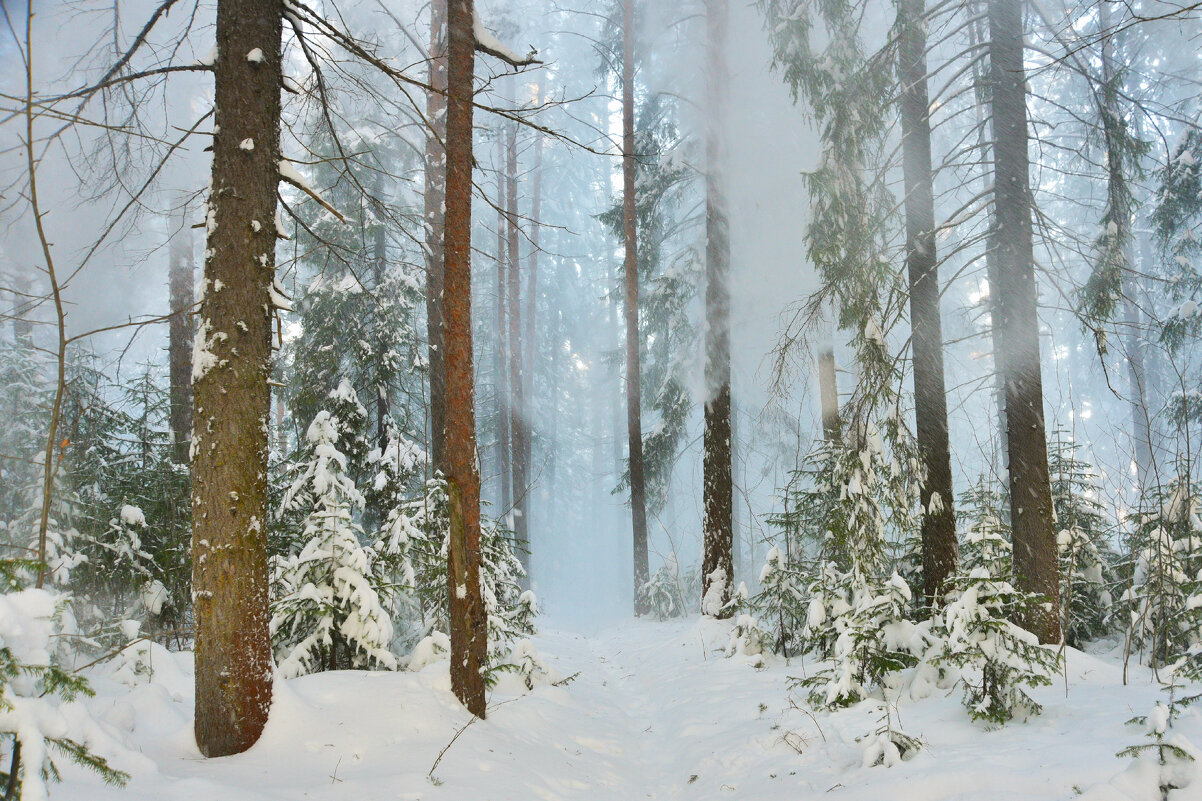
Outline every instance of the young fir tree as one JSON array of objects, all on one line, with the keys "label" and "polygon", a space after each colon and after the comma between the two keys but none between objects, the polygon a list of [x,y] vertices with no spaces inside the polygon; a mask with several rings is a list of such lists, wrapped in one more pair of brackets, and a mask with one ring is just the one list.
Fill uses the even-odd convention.
[{"label": "young fir tree", "polygon": [[[1182,685],[1172,676],[1163,687],[1168,696],[1167,703],[1158,701],[1148,715],[1135,717],[1127,721],[1127,725],[1142,725],[1147,741],[1126,747],[1115,756],[1139,759],[1149,753],[1154,753],[1157,767],[1157,788],[1160,792],[1160,801],[1170,801],[1174,798],[1173,791],[1186,788],[1191,782],[1191,763],[1195,762],[1196,747],[1180,734],[1174,732],[1174,726],[1185,707],[1197,700],[1199,696],[1181,698]],[[1186,677],[1196,681],[1199,677],[1194,675]]]},{"label": "young fir tree", "polygon": [[801,634],[807,618],[808,599],[806,575],[788,553],[781,550],[780,545],[773,545],[768,552],[759,577],[760,591],[751,601],[750,605],[757,618],[757,625],[768,633],[771,650],[778,654],[789,656],[795,655],[801,642]]},{"label": "young fir tree", "polygon": [[1109,542],[1110,527],[1098,499],[1097,477],[1090,465],[1077,458],[1077,445],[1060,429],[1054,432],[1049,448],[1049,466],[1060,562],[1061,600],[1061,616],[1067,644],[1076,647],[1107,632],[1114,600],[1109,589],[1114,585],[1113,567],[1114,557]]},{"label": "young fir tree", "polygon": [[1130,621],[1128,629],[1129,649],[1138,651],[1154,667],[1164,666],[1189,653],[1202,642],[1202,620],[1191,600],[1202,595],[1202,523],[1198,518],[1199,492],[1187,479],[1180,477],[1171,484],[1145,497],[1145,505],[1134,517],[1134,527],[1130,539],[1131,564],[1128,587],[1121,600]]},{"label": "young fir tree", "polygon": [[964,704],[974,718],[1002,725],[1017,715],[1023,717],[1038,714],[1041,708],[1024,689],[1049,684],[1059,661],[1054,649],[1040,645],[1036,636],[1014,624],[1014,620],[1021,619],[1035,599],[1016,590],[1009,582],[1013,553],[1000,512],[1005,503],[998,491],[983,477],[961,497],[960,510],[966,521],[965,539],[961,546],[961,568],[953,578],[947,605],[934,620],[934,635],[941,641],[929,658],[934,664],[958,668],[964,689]]},{"label": "young fir tree", "polygon": [[284,498],[285,505],[302,504],[308,508],[303,535],[304,544],[298,554],[277,562],[274,570],[280,594],[272,609],[271,631],[282,676],[291,677],[314,671],[377,665],[395,669],[396,661],[389,649],[392,638],[392,623],[379,598],[379,585],[373,569],[374,552],[360,543],[362,531],[354,521],[354,513],[363,507],[363,497],[346,474],[346,455],[339,450],[340,424],[325,409],[316,415],[306,434],[309,456],[305,469]]},{"label": "young fir tree", "polygon": [[[446,484],[442,479],[430,479],[424,496],[404,504],[395,521],[406,533],[413,574],[410,586],[418,617],[409,622],[417,624],[414,640],[421,639],[410,658],[411,670],[423,667],[432,643],[443,642],[450,625],[450,607],[447,591],[448,515],[449,511]],[[486,657],[486,677],[491,682],[498,672],[521,670],[521,663],[514,661],[513,649],[518,642],[534,633],[534,619],[538,612],[535,594],[522,588],[526,574],[518,558],[514,536],[493,519],[482,523],[480,576],[486,614],[489,639]]]},{"label": "young fir tree", "polygon": [[668,555],[642,590],[648,613],[660,620],[682,617],[697,609],[696,599],[701,597],[701,586],[700,575],[696,567],[682,571],[675,555]]},{"label": "young fir tree", "polygon": [[[849,705],[862,699],[890,674],[917,663],[911,647],[915,628],[910,619],[912,592],[902,578],[890,570],[886,547],[889,531],[904,532],[912,525],[916,486],[899,475],[886,451],[885,439],[871,427],[858,438],[858,448],[840,448],[828,441],[818,450],[824,461],[819,463],[810,499],[797,501],[795,508],[821,515],[808,521],[822,542],[817,569],[808,586],[809,600],[803,637],[829,664],[797,684],[808,689],[811,702],[828,708]],[[889,425],[901,424],[894,416]]]},{"label": "young fir tree", "polygon": [[[148,368],[125,386],[109,382],[92,353],[72,352],[68,367],[69,384],[62,419],[66,445],[61,451],[54,509],[54,561],[50,575],[56,584],[70,583],[77,598],[74,611],[80,624],[107,643],[122,636],[117,623],[134,617],[155,628],[176,629],[188,616],[190,594],[190,566],[187,543],[191,525],[187,468],[175,462],[175,446],[169,425],[169,395],[162,380]],[[143,603],[149,589],[155,589],[153,609]]]},{"label": "young fir tree", "polygon": [[962,493],[959,502],[960,525],[964,533],[960,548],[962,570],[969,573],[978,568],[984,568],[998,576],[1008,576],[1012,566],[1012,550],[1010,540],[1010,531],[1004,520],[1006,501],[1004,494],[998,490],[996,483],[981,475],[974,484]]},{"label": "young fir tree", "polygon": [[[7,798],[40,801],[48,797],[48,783],[62,779],[56,760],[64,758],[96,773],[109,785],[123,786],[130,776],[112,767],[105,759],[91,752],[89,740],[94,733],[80,724],[87,715],[66,717],[59,706],[94,694],[87,681],[69,668],[58,653],[63,633],[62,619],[67,603],[65,598],[41,589],[25,589],[0,595],[0,713],[0,738],[8,744],[9,763],[0,767],[0,784]],[[8,560],[0,564],[0,577],[7,586],[17,581],[18,565]]]}]

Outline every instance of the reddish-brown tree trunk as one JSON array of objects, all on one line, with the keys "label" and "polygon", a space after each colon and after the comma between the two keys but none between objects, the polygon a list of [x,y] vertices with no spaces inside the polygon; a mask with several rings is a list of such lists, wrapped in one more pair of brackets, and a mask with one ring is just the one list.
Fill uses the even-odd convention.
[{"label": "reddish-brown tree trunk", "polygon": [[724,111],[725,75],[725,37],[728,13],[726,0],[708,0],[706,16],[707,42],[707,91],[708,121],[706,133],[706,342],[703,465],[704,545],[702,575],[703,613],[723,617],[731,613],[727,607],[734,577],[733,558],[733,477],[731,408],[730,295],[730,244],[723,169],[724,144],[720,130],[720,115]]},{"label": "reddish-brown tree trunk", "polygon": [[171,317],[169,325],[169,393],[170,419],[173,441],[173,461],[177,464],[188,464],[192,424],[192,385],[191,381],[193,333],[192,317],[195,300],[195,267],[192,243],[192,230],[189,222],[186,202],[181,201],[178,220],[174,221],[169,251],[169,288]]},{"label": "reddish-brown tree trunk", "polygon": [[639,590],[649,581],[648,549],[642,436],[641,431],[641,384],[639,310],[639,288],[635,183],[634,96],[634,56],[633,49],[634,27],[633,0],[623,0],[623,59],[622,82],[623,124],[623,193],[626,344],[626,368],[627,429],[633,537],[633,577],[635,596],[635,614],[642,614],[649,610],[639,600]]},{"label": "reddish-brown tree trunk", "polygon": [[[246,751],[259,738],[270,709],[273,671],[269,632],[267,553],[267,442],[272,313],[270,291],[274,279],[275,217],[280,155],[281,32],[284,7],[280,0],[219,0],[215,35],[220,56],[215,65],[215,127],[204,296],[200,312],[198,363],[194,365],[193,532],[192,550],[195,627],[195,734],[201,753],[211,757]],[[246,58],[251,51],[262,52],[261,61]]]},{"label": "reddish-brown tree trunk", "polygon": [[911,315],[916,436],[925,474],[920,490],[922,513],[921,531],[923,558],[924,594],[928,605],[938,605],[958,562],[948,428],[937,264],[929,102],[927,80],[924,0],[899,0],[898,9],[900,37],[899,64],[902,87],[901,111],[908,267]]},{"label": "reddish-brown tree trunk", "polygon": [[998,330],[1003,360],[1014,575],[1017,589],[1042,596],[1045,603],[1030,611],[1023,624],[1045,644],[1060,641],[1058,560],[1050,488],[1044,418],[1032,226],[1032,201],[1029,172],[1027,96],[1024,70],[1022,3],[1018,0],[988,0],[994,140],[995,234],[999,280],[990,290],[997,300]]},{"label": "reddish-brown tree trunk", "polygon": [[429,350],[430,416],[430,447],[431,466],[436,471],[444,471],[445,381],[445,357],[442,339],[442,308],[444,289],[444,270],[443,222],[445,198],[445,149],[447,100],[444,93],[447,83],[446,28],[447,0],[431,0],[430,22],[429,83],[432,89],[426,96],[426,114],[430,129],[427,133],[425,152],[424,224],[425,242],[427,331]]},{"label": "reddish-brown tree trunk", "polygon": [[453,692],[471,713],[482,719],[485,715],[485,664],[487,644],[487,623],[480,583],[480,492],[475,433],[471,304],[471,218],[473,147],[473,84],[475,47],[472,0],[448,0],[448,102],[446,146],[446,193],[443,325],[446,365],[446,398],[445,451],[450,520],[448,552],[448,586],[451,652],[450,678]]}]

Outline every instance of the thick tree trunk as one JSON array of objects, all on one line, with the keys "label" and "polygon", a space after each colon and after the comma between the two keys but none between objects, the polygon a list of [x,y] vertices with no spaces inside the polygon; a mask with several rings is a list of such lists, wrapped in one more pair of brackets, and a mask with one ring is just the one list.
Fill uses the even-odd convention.
[{"label": "thick tree trunk", "polygon": [[474,39],[472,0],[449,0],[448,17],[448,102],[446,148],[446,190],[443,335],[445,349],[446,393],[445,455],[450,518],[448,557],[448,586],[451,651],[450,677],[453,691],[472,715],[485,717],[485,664],[487,644],[487,623],[480,583],[480,492],[475,433],[471,304],[471,216],[472,184]]},{"label": "thick tree trunk", "polygon": [[1007,445],[1015,581],[1018,589],[1043,596],[1045,603],[1030,611],[1023,624],[1045,644],[1060,641],[1058,561],[1049,479],[1040,364],[1039,326],[1032,237],[1032,200],[1029,177],[1028,128],[1024,66],[1022,5],[1020,0],[988,0],[994,141],[996,240],[999,280],[991,289],[1001,319],[995,320],[1001,342],[1006,395]]},{"label": "thick tree trunk", "polygon": [[[198,359],[194,365],[193,532],[192,548],[195,627],[195,734],[200,751],[210,758],[244,751],[259,738],[270,709],[273,669],[269,633],[267,550],[267,442],[272,311],[270,293],[274,277],[276,199],[279,180],[282,2],[278,0],[220,0],[218,5],[213,158],[204,296],[200,312]],[[261,61],[246,58],[251,51],[262,52]]]},{"label": "thick tree trunk", "polygon": [[909,278],[916,429],[917,442],[925,473],[921,488],[924,593],[928,606],[938,606],[957,564],[958,550],[955,521],[944,371],[939,282],[937,268],[930,125],[926,59],[925,11],[923,0],[900,0],[898,5],[900,40],[901,111],[907,242],[907,265]]},{"label": "thick tree trunk", "polygon": [[192,232],[186,203],[181,202],[179,218],[174,222],[169,255],[169,288],[171,317],[169,325],[169,391],[170,419],[173,441],[173,461],[177,464],[188,464],[192,424],[192,400],[191,365],[194,334],[192,319],[195,296],[195,267],[192,243]]},{"label": "thick tree trunk", "polygon": [[[512,506],[513,493],[512,480],[512,437],[510,412],[511,394],[509,380],[508,340],[509,340],[507,291],[507,253],[506,249],[508,224],[506,212],[506,196],[507,182],[502,168],[498,167],[496,207],[498,211],[496,237],[496,260],[497,282],[496,312],[497,320],[496,332],[497,342],[495,374],[496,390],[496,419],[501,511],[508,511]],[[498,165],[503,163],[505,156],[504,144],[498,134],[497,147]]]},{"label": "thick tree trunk", "polygon": [[835,361],[833,347],[828,345],[820,350],[818,358],[818,371],[820,402],[823,432],[824,439],[829,442],[833,442],[839,438],[841,426]]},{"label": "thick tree trunk", "polygon": [[[1005,408],[1004,357],[999,322],[1001,317],[994,288],[1000,285],[997,242],[996,211],[990,206],[987,223],[988,229],[984,256],[988,283],[991,289],[986,302],[991,321],[990,330],[994,376],[993,390],[997,420],[995,441],[991,458],[997,475],[1004,475],[1007,431]],[[988,164],[993,156],[993,121],[989,113],[988,79],[984,74],[979,61],[974,59],[972,67],[976,120],[978,127],[978,148],[983,164]],[[976,51],[985,44],[985,0],[979,4],[975,3],[970,6],[970,14],[976,18],[969,26],[970,45]],[[981,181],[983,190],[987,188],[992,176],[982,169]],[[1008,525],[1008,510],[998,510],[1006,519]]]},{"label": "thick tree trunk", "polygon": [[643,446],[641,430],[641,384],[639,310],[639,288],[635,183],[634,97],[634,58],[633,49],[634,27],[633,0],[623,0],[623,60],[622,83],[623,115],[623,186],[625,277],[627,437],[628,441],[633,539],[633,576],[635,595],[635,614],[644,614],[647,610],[639,600],[639,590],[649,579]]},{"label": "thick tree trunk", "polygon": [[445,207],[446,159],[443,143],[446,135],[447,97],[438,90],[445,90],[447,83],[446,28],[447,0],[431,0],[429,83],[433,90],[426,94],[426,115],[431,129],[427,133],[425,153],[425,181],[424,202],[425,258],[427,281],[426,301],[430,395],[430,449],[431,465],[434,470],[445,472],[444,447],[445,405],[445,354],[442,339],[442,308],[444,292],[444,253],[443,234]]},{"label": "thick tree trunk", "polygon": [[529,548],[526,512],[528,505],[528,472],[525,462],[526,454],[527,422],[521,317],[521,300],[517,188],[518,182],[517,127],[516,123],[508,126],[506,145],[506,197],[507,235],[507,278],[509,382],[512,398],[510,410],[512,487],[514,496],[514,532],[520,560],[525,568],[529,569]]},{"label": "thick tree trunk", "polygon": [[733,504],[730,337],[730,256],[728,214],[725,196],[723,143],[719,120],[724,109],[725,77],[725,37],[727,22],[727,0],[707,0],[706,22],[707,38],[707,103],[709,110],[706,134],[706,342],[703,464],[704,546],[702,573],[703,613],[723,617],[731,614],[726,605],[730,598],[733,578]]}]

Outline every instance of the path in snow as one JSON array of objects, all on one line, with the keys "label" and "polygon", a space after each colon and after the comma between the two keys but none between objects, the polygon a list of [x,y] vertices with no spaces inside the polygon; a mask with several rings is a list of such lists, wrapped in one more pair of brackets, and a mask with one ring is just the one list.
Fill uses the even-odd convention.
[{"label": "path in snow", "polygon": [[[334,672],[277,682],[271,718],[261,741],[246,754],[214,760],[201,759],[192,740],[189,655],[157,650],[155,680],[131,690],[103,674],[92,676],[99,695],[87,703],[95,716],[112,727],[114,741],[98,747],[135,778],[125,790],[102,787],[96,779],[69,767],[66,784],[52,789],[54,798],[108,801],[299,801],[303,799],[441,801],[664,801],[853,799],[857,801],[1049,801],[1079,797],[1095,801],[1144,800],[1156,777],[1113,755],[1142,736],[1122,722],[1149,710],[1158,694],[1145,669],[1134,668],[1132,686],[1121,686],[1121,665],[1070,650],[1068,698],[1063,684],[1038,691],[1044,716],[990,732],[967,718],[957,691],[902,705],[902,726],[928,743],[916,758],[891,769],[862,767],[859,737],[876,729],[881,704],[872,700],[835,714],[812,714],[790,706],[787,677],[802,675],[807,666],[797,662],[755,671],[744,658],[723,658],[729,623],[694,618],[681,622],[630,621],[590,637],[547,630],[535,639],[538,650],[563,676],[580,673],[569,685],[525,692],[516,676],[506,676],[491,696],[488,719],[473,722],[451,694],[445,661],[418,673]],[[1202,744],[1202,712],[1186,712],[1180,732]],[[431,774],[431,766],[458,731],[458,736]]]},{"label": "path in snow", "polygon": [[[591,638],[568,634],[549,634],[539,644],[563,666],[580,665],[581,674],[571,685],[572,695],[585,713],[584,719],[567,722],[566,738],[577,745],[578,767],[585,773],[596,773],[600,783],[612,787],[612,797],[661,799],[709,797],[715,791],[734,796],[747,776],[747,746],[757,744],[766,753],[779,738],[767,713],[784,696],[784,675],[758,675],[740,660],[726,660],[721,653],[726,644],[725,625],[708,622],[662,623],[634,621]],[[594,787],[580,798],[599,798]]]}]

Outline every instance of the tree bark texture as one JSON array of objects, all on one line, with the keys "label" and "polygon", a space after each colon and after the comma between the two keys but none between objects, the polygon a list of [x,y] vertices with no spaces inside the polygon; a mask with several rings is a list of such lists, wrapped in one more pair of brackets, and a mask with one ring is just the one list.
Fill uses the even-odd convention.
[{"label": "tree bark texture", "polygon": [[917,444],[925,473],[920,489],[924,590],[927,605],[938,606],[957,564],[958,554],[948,428],[936,245],[926,48],[924,0],[899,0],[899,51],[902,92],[901,112],[907,241],[906,258],[909,280],[916,429]]},{"label": "tree bark texture", "polygon": [[169,249],[169,288],[171,319],[169,325],[169,400],[173,447],[173,461],[177,464],[188,464],[192,425],[192,385],[191,378],[194,331],[192,320],[195,297],[195,265],[192,244],[192,235],[186,203],[181,205],[178,219],[173,222],[173,231]]},{"label": "tree bark texture", "polygon": [[451,651],[450,677],[453,692],[473,716],[485,717],[485,663],[487,643],[487,623],[480,583],[480,490],[475,433],[474,388],[471,315],[471,217],[473,149],[473,90],[475,45],[472,0],[448,0],[448,98],[446,148],[446,192],[443,326],[446,372],[446,396],[445,453],[450,519],[448,555],[448,586]]},{"label": "tree bark texture", "polygon": [[430,129],[427,133],[425,152],[425,183],[423,212],[427,285],[426,300],[430,397],[429,401],[430,449],[431,465],[434,471],[445,473],[444,454],[445,398],[445,356],[442,338],[442,308],[444,292],[444,255],[443,234],[445,207],[446,157],[444,147],[446,132],[447,99],[444,93],[447,83],[446,26],[447,0],[431,0],[429,69],[428,78],[431,88],[426,97],[426,115]]},{"label": "tree bark texture", "polygon": [[1021,0],[989,0],[988,9],[994,138],[995,225],[999,283],[991,288],[1000,318],[996,321],[1003,355],[1006,401],[1007,445],[1014,572],[1017,589],[1042,596],[1044,603],[1030,611],[1022,623],[1045,644],[1060,641],[1058,563],[1049,478],[1041,376],[1038,314],[1032,238],[1032,199],[1029,177],[1028,122],[1023,54],[1023,22]]},{"label": "tree bark texture", "polygon": [[649,580],[644,467],[641,427],[641,384],[639,309],[639,288],[635,183],[634,90],[634,25],[633,0],[623,0],[623,58],[622,81],[623,129],[623,193],[626,344],[626,377],[627,427],[633,538],[633,577],[635,596],[635,614],[642,614],[648,611],[639,599],[639,591]]},{"label": "tree bark texture", "polygon": [[[724,182],[724,144],[720,126],[720,116],[725,107],[725,40],[728,12],[726,0],[707,0],[706,20],[707,42],[707,68],[706,185],[706,399],[704,408],[703,471],[704,540],[702,574],[702,597],[712,605],[703,613],[725,617],[731,613],[727,607],[734,577],[733,558],[733,479],[731,410],[730,289],[730,252],[728,214]],[[719,597],[710,597],[715,581],[723,582]]]},{"label": "tree bark texture", "polygon": [[[219,0],[216,33],[219,56],[215,69],[215,129],[206,257],[204,272],[206,290],[200,312],[198,364],[194,364],[193,523],[192,557],[195,624],[195,736],[201,752],[210,758],[245,751],[260,737],[271,703],[273,667],[269,631],[267,551],[267,444],[272,308],[270,295],[275,265],[275,220],[280,155],[281,30],[284,7],[280,0]],[[249,60],[246,54],[261,50],[262,60]]]}]

